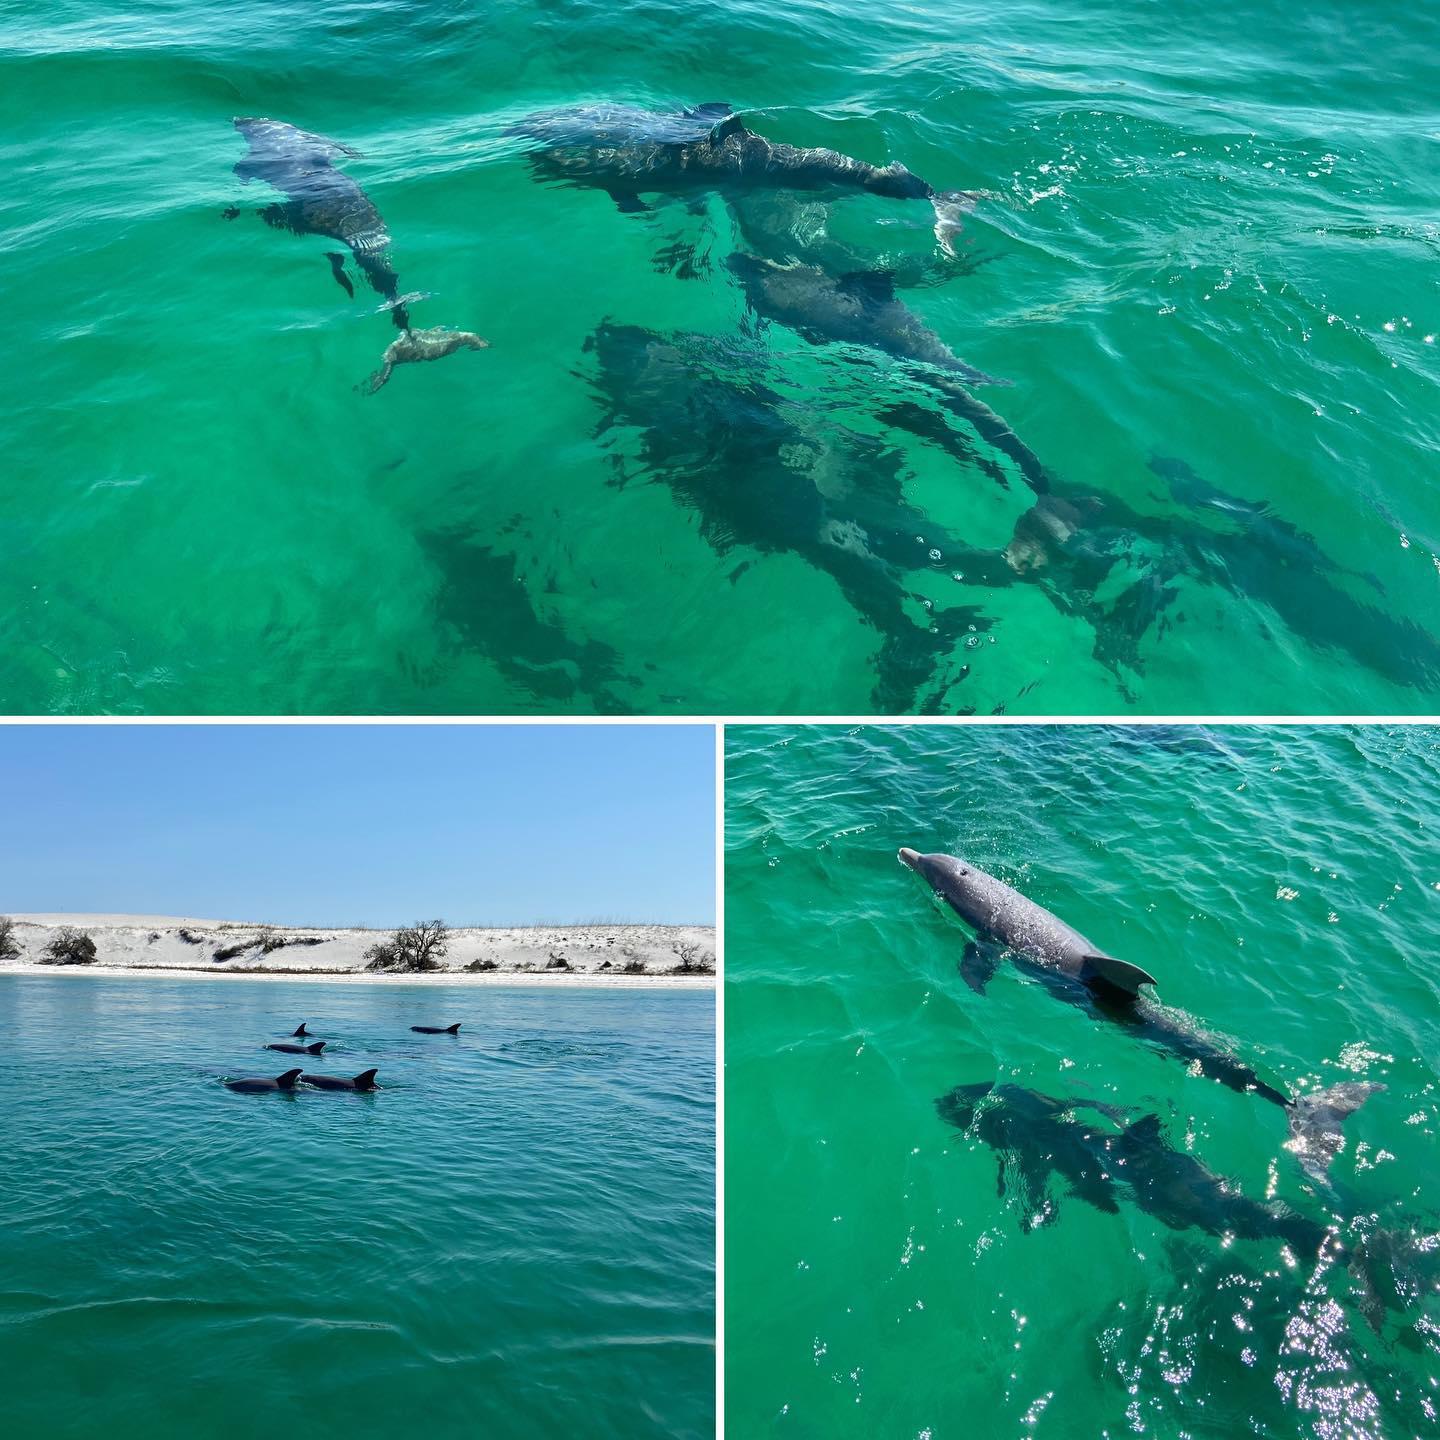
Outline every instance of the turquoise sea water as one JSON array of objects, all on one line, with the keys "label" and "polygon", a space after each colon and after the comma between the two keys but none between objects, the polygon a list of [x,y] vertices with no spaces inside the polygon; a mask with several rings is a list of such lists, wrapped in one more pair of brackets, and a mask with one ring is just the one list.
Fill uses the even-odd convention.
[{"label": "turquoise sea water", "polygon": [[[1440,1372],[1436,1167],[1440,1082],[1434,1040],[1440,1018],[1440,731],[910,727],[906,729],[732,729],[727,756],[726,1133],[726,1420],[732,1436],[949,1437],[1390,1437],[1432,1434]],[[1321,1187],[1285,1151],[1286,1113],[1277,1106],[1207,1081],[1005,964],[978,996],[956,974],[967,930],[895,857],[899,845],[958,853],[1014,885],[1109,950],[1152,971],[1165,1007],[1288,1092],[1361,1079],[1385,1084],[1346,1124],[1347,1145]],[[1162,1184],[1131,1191],[1117,1151],[1111,1187],[1045,1174],[1082,1125],[1115,1136],[1147,1115],[1158,1116]],[[1078,1106],[998,1150],[936,1109],[956,1087],[989,1082],[1027,1088]],[[1262,1202],[1292,1228],[1334,1226],[1353,1259],[1323,1262],[1297,1242],[1245,1237],[1223,1206]],[[1229,1188],[1207,1189],[1196,1164]]]},{"label": "turquoise sea water", "polygon": [[[714,1003],[710,994],[578,991],[29,976],[0,979],[0,1212],[0,1430],[8,1436],[389,1435],[709,1437],[714,1429]],[[221,1086],[222,1075],[277,1074],[298,1061],[260,1049],[303,1019],[332,1045],[316,1068],[346,1076],[378,1064],[378,1093],[236,1094]],[[459,1021],[459,1037],[412,1035],[410,1024]]]},{"label": "turquoise sea water", "polygon": [[[8,3],[0,4],[0,222],[9,339],[0,506],[0,708],[14,712],[860,712],[924,708],[1034,713],[1425,712],[1440,694],[1436,514],[1440,32],[1433,8],[1391,5],[1030,0],[1022,4],[524,0],[314,6],[289,0]],[[538,184],[512,125],[538,109],[609,100],[662,109],[724,99],[764,136],[906,165],[939,188],[984,191],[950,262],[938,254],[924,202],[766,195],[737,206],[719,194],[624,215],[601,191]],[[330,278],[325,241],[266,228],[252,212],[275,197],[231,174],[244,149],[231,118],[270,114],[359,149],[342,164],[381,208],[415,323],[478,330],[493,348],[401,369],[378,396],[355,394],[393,332],[363,282],[350,300]],[[839,344],[751,314],[726,260],[737,251],[810,264],[873,295],[876,271],[964,362],[1013,383],[980,392],[1049,471],[1053,496],[1043,507],[1014,470],[944,405],[933,381],[862,342]]]}]

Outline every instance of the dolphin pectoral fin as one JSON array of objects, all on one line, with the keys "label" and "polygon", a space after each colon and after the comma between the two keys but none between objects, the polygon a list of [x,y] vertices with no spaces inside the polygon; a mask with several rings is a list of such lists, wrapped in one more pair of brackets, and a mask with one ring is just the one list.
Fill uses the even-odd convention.
[{"label": "dolphin pectoral fin", "polygon": [[1153,985],[1157,983],[1154,977],[1140,967],[1108,955],[1098,952],[1085,955],[1084,959],[1088,974],[1087,978],[1099,978],[1109,985],[1132,995],[1139,995],[1141,985]]},{"label": "dolphin pectoral fin", "polygon": [[338,284],[345,290],[348,296],[354,298],[354,287],[344,268],[344,255],[340,252],[327,252],[326,257],[330,264],[331,271]]},{"label": "dolphin pectoral fin", "polygon": [[652,208],[637,195],[631,192],[624,192],[611,189],[606,192],[622,213],[650,213]]},{"label": "dolphin pectoral fin", "polygon": [[966,985],[978,995],[984,995],[986,986],[997,970],[1001,959],[1001,948],[992,942],[967,942],[959,967],[959,972]]}]

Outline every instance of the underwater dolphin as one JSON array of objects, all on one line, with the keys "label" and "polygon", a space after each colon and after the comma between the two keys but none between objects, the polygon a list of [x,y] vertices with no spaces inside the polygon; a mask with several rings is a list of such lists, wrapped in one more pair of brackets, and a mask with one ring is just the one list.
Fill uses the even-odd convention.
[{"label": "underwater dolphin", "polygon": [[362,1072],[352,1078],[306,1073],[303,1077],[305,1084],[325,1090],[338,1091],[369,1091],[375,1089],[374,1079],[378,1071],[375,1067]]},{"label": "underwater dolphin", "polygon": [[325,1047],[327,1042],[320,1041],[306,1044],[298,1044],[287,1042],[278,1042],[266,1044],[265,1049],[285,1053],[319,1055]]},{"label": "underwater dolphin", "polygon": [[[1127,1125],[1117,1108],[1088,1101],[1056,1098],[1020,1085],[983,1083],[957,1087],[934,1103],[943,1121],[975,1135],[1000,1156],[998,1191],[1003,1196],[1010,1180],[1020,1192],[1022,1230],[1054,1218],[1045,1200],[1049,1176],[1056,1173],[1069,1183],[1071,1194],[1102,1211],[1115,1214],[1126,1195],[1141,1209],[1174,1230],[1196,1229],[1212,1235],[1252,1240],[1278,1238],[1300,1255],[1316,1256],[1331,1238],[1331,1228],[1291,1210],[1250,1198],[1192,1155],[1178,1151],[1165,1140],[1159,1116],[1151,1113]],[[1115,1129],[1087,1122],[1078,1113],[1088,1108],[1116,1122]]]},{"label": "underwater dolphin", "polygon": [[417,1033],[432,1034],[458,1034],[460,1027],[460,1021],[448,1027],[444,1027],[417,1025],[411,1025],[411,1030]]},{"label": "underwater dolphin", "polygon": [[1031,489],[1043,494],[1050,486],[1040,460],[999,414],[967,392],[966,386],[1000,383],[960,359],[895,293],[893,281],[884,271],[862,271],[837,277],[816,266],[799,263],[781,263],[737,251],[726,261],[755,313],[795,331],[812,344],[859,345],[879,351],[916,368],[916,374],[940,394],[947,409],[969,423],[986,442],[1011,458]]},{"label": "underwater dolphin", "polygon": [[[942,530],[905,499],[900,459],[894,446],[846,429],[804,405],[787,400],[756,374],[755,349],[716,335],[668,334],[606,321],[585,344],[599,367],[594,389],[605,411],[599,434],[613,434],[617,448],[637,431],[642,466],[697,515],[701,535],[719,556],[741,546],[766,554],[792,554],[833,579],[851,609],[881,635],[872,705],[885,712],[909,712],[947,654],[965,637],[988,629],[989,621],[974,605],[927,608],[906,576],[941,564],[979,570],[986,560]],[[613,455],[620,484],[627,483],[625,455]]]},{"label": "underwater dolphin", "polygon": [[227,1080],[223,1083],[231,1090],[247,1093],[257,1093],[275,1091],[293,1091],[299,1078],[303,1072],[298,1068],[287,1071],[275,1078],[245,1077]]},{"label": "underwater dolphin", "polygon": [[961,977],[972,990],[981,995],[1004,955],[1044,982],[1051,993],[1092,1015],[1123,1026],[1137,1039],[1175,1057],[1238,1093],[1253,1093],[1287,1111],[1290,1135],[1287,1145],[1308,1175],[1321,1180],[1344,1144],[1341,1126],[1381,1085],[1369,1082],[1344,1082],[1292,1097],[1264,1081],[1253,1069],[1203,1035],[1182,1017],[1141,995],[1141,988],[1157,981],[1138,965],[1112,957],[1049,911],[967,861],[945,854],[921,854],[907,847],[898,851],[901,862],[921,876],[977,934],[977,942],[967,943],[960,966]]},{"label": "underwater dolphin", "polygon": [[929,201],[936,215],[936,239],[948,250],[960,225],[960,216],[976,199],[972,192],[938,190],[897,162],[879,168],[830,149],[774,143],[748,129],[727,103],[713,102],[678,112],[655,112],[632,106],[604,103],[565,107],[532,115],[508,131],[541,142],[530,161],[541,178],[605,190],[623,211],[644,211],[643,194],[690,194],[710,190],[789,189],[807,191],[856,191],[894,199]]},{"label": "underwater dolphin", "polygon": [[[357,157],[359,151],[278,120],[259,117],[238,117],[232,123],[248,143],[247,153],[233,168],[243,184],[260,178],[287,197],[260,213],[269,224],[300,234],[316,234],[336,239],[347,245],[372,288],[388,303],[396,326],[409,329],[408,314],[399,295],[398,278],[389,261],[390,235],[378,210],[360,185],[331,163],[339,156]],[[353,295],[340,255],[327,256],[336,280]]]}]

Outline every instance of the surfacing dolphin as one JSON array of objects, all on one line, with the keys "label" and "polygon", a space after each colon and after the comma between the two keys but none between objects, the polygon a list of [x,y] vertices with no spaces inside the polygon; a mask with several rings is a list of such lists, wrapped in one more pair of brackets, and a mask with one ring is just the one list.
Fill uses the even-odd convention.
[{"label": "surfacing dolphin", "polygon": [[[232,123],[248,143],[247,153],[233,168],[242,183],[262,179],[287,198],[260,212],[268,224],[300,234],[318,234],[346,244],[371,286],[389,305],[395,325],[403,330],[409,327],[408,314],[398,292],[398,278],[388,258],[391,239],[380,213],[361,186],[332,163],[339,156],[357,157],[359,152],[340,143],[280,121],[261,117],[237,117]],[[354,294],[343,269],[343,255],[328,255],[335,278],[349,293]]]},{"label": "surfacing dolphin", "polygon": [[293,1092],[303,1071],[297,1068],[288,1071],[275,1078],[255,1077],[242,1077],[224,1080],[225,1087],[242,1093]]},{"label": "surfacing dolphin", "polygon": [[353,1077],[332,1076],[306,1072],[303,1077],[305,1083],[318,1089],[334,1091],[371,1091],[376,1088],[374,1081],[379,1068],[371,1068]]},{"label": "surfacing dolphin", "polygon": [[266,1044],[265,1049],[285,1053],[319,1055],[325,1049],[327,1041],[315,1041],[310,1043],[278,1042]]},{"label": "surfacing dolphin", "polygon": [[711,190],[785,189],[827,192],[854,191],[903,200],[927,199],[936,213],[935,234],[941,246],[949,251],[963,214],[977,198],[972,192],[939,191],[898,162],[879,167],[829,149],[772,142],[750,130],[726,102],[712,102],[677,112],[658,112],[612,103],[578,105],[537,113],[509,131],[541,142],[530,158],[537,174],[549,180],[604,189],[624,212],[645,210],[645,194],[691,194]]},{"label": "surfacing dolphin", "polygon": [[980,995],[1004,956],[1045,983],[1052,994],[1093,1016],[1122,1026],[1141,1042],[1175,1056],[1204,1075],[1240,1093],[1252,1093],[1288,1111],[1290,1137],[1286,1145],[1310,1177],[1321,1181],[1343,1145],[1342,1122],[1382,1086],[1369,1082],[1345,1082],[1292,1097],[1264,1081],[1253,1069],[1206,1037],[1178,1013],[1161,1006],[1139,993],[1156,980],[1139,966],[1109,955],[1058,917],[997,878],[953,855],[921,854],[907,847],[899,850],[899,860],[922,877],[977,934],[977,940],[966,944],[960,967],[961,977]]},{"label": "surfacing dolphin", "polygon": [[461,1021],[447,1027],[419,1025],[414,1025],[410,1027],[413,1032],[425,1034],[458,1034],[461,1027]]}]

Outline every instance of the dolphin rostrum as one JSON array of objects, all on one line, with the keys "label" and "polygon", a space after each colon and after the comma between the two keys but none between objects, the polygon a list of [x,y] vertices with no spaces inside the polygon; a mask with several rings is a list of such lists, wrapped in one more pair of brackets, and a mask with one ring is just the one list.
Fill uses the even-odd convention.
[{"label": "dolphin rostrum", "polygon": [[960,227],[960,216],[977,198],[971,191],[939,191],[898,162],[879,167],[829,149],[772,142],[750,130],[728,104],[713,101],[682,112],[660,113],[620,104],[591,104],[552,110],[529,117],[510,131],[541,142],[531,161],[542,178],[605,190],[623,211],[644,211],[642,195],[727,190],[782,189],[810,191],[858,191],[889,198],[929,200],[936,214],[935,235],[947,251]]},{"label": "dolphin rostrum", "polygon": [[1290,1135],[1287,1145],[1308,1175],[1321,1180],[1344,1144],[1341,1125],[1380,1085],[1370,1082],[1347,1082],[1293,1096],[1265,1082],[1253,1069],[1185,1022],[1185,1018],[1141,994],[1142,987],[1156,984],[1154,977],[1137,965],[1112,956],[1046,909],[1002,881],[958,857],[901,848],[898,859],[922,877],[977,934],[977,940],[966,945],[960,968],[962,979],[978,994],[983,994],[1003,955],[1043,981],[1053,994],[1094,1016],[1125,1027],[1140,1041],[1175,1056],[1204,1075],[1240,1093],[1252,1093],[1288,1111]]}]

